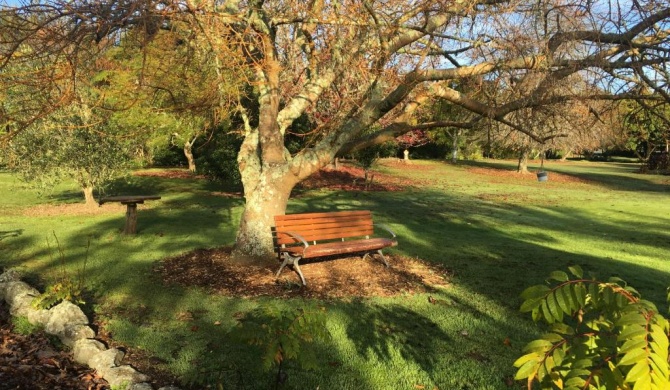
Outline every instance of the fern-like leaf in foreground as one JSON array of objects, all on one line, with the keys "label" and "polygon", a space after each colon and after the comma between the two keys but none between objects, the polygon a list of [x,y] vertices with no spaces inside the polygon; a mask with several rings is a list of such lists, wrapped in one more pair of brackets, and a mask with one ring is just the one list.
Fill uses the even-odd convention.
[{"label": "fern-like leaf in foreground", "polygon": [[549,331],[540,338],[531,342],[524,348],[522,356],[513,364],[518,369],[514,379],[527,381],[528,388],[533,388],[533,383],[538,383],[542,389],[593,389],[670,390],[670,371],[668,363],[668,333],[670,329],[667,319],[660,315],[653,303],[641,299],[639,293],[620,278],[611,278],[606,282],[584,277],[580,266],[569,267],[569,272],[555,271],[550,274],[546,284],[529,287],[521,295],[522,299],[521,312],[529,312],[534,320],[549,324]]}]

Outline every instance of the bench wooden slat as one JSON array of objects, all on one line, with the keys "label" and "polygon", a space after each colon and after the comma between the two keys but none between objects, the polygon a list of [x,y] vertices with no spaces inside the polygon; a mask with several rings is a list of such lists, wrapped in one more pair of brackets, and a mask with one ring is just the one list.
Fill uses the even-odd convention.
[{"label": "bench wooden slat", "polygon": [[279,215],[275,216],[275,222],[282,221],[313,219],[326,218],[337,218],[351,216],[371,216],[371,212],[367,210],[358,210],[354,211],[343,211],[331,212],[309,213],[293,214]]},{"label": "bench wooden slat", "polygon": [[297,229],[310,229],[312,230],[337,226],[368,226],[372,224],[372,220],[368,218],[369,219],[359,219],[355,220],[347,219],[336,220],[302,221],[302,223],[276,223],[275,227],[280,230]]},{"label": "bench wooden slat", "polygon": [[[361,237],[369,236],[373,234],[373,229],[330,229],[325,231],[291,231],[302,236],[306,241],[310,242],[314,241],[331,240],[344,238]],[[286,244],[290,244],[298,242],[291,236],[278,232],[277,235],[276,241],[278,245]]]},{"label": "bench wooden slat", "polygon": [[330,225],[326,228],[322,228],[313,226],[305,227],[297,227],[277,228],[280,230],[275,234],[279,244],[283,244],[294,241],[292,238],[288,238],[286,234],[282,234],[280,231],[296,233],[302,236],[307,240],[326,240],[336,238],[341,238],[360,237],[372,235],[374,230],[372,223],[366,225],[352,226],[342,226]]},{"label": "bench wooden slat", "polygon": [[279,226],[275,227],[275,230],[280,231],[307,232],[317,232],[322,231],[326,232],[331,230],[341,228],[339,229],[360,230],[365,230],[372,229],[373,225],[371,221],[366,222],[368,223],[350,224],[345,223],[341,224],[334,223],[321,225],[297,225],[299,226],[291,225]]}]

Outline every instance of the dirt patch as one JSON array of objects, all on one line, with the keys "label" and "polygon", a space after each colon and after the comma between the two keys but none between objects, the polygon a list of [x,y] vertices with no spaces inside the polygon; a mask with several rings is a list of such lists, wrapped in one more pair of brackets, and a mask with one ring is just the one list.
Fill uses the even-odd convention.
[{"label": "dirt patch", "polygon": [[63,215],[78,216],[83,216],[126,213],[126,205],[116,204],[106,204],[102,206],[89,207],[83,203],[76,203],[74,204],[44,204],[28,208],[23,211],[23,216],[34,217],[46,217]]},{"label": "dirt patch", "polygon": [[360,190],[373,191],[400,191],[406,188],[401,180],[391,176],[382,174],[372,170],[368,172],[368,185],[365,181],[365,173],[363,169],[359,167],[348,165],[341,165],[337,170],[333,169],[323,169],[317,172],[298,184],[297,189],[322,189],[339,190],[356,191]]},{"label": "dirt patch", "polygon": [[[471,173],[483,176],[525,181],[537,181],[536,171],[531,172],[528,174],[521,174],[515,171],[502,169],[477,167],[471,167],[466,170]],[[548,173],[548,181],[562,183],[581,183],[586,184],[591,182],[585,179],[550,171]]]},{"label": "dirt patch", "polygon": [[261,264],[241,265],[231,260],[229,247],[210,249],[200,249],[175,257],[166,259],[158,263],[154,270],[165,283],[206,288],[216,294],[245,297],[262,296],[287,297],[303,297],[323,299],[353,297],[392,296],[404,293],[424,292],[448,286],[451,271],[441,266],[427,263],[418,259],[395,255],[386,256],[391,267],[386,268],[380,259],[368,257],[327,258],[320,261],[303,261],[300,265],[308,286],[302,287],[298,274],[289,267],[284,269],[279,278],[274,277],[280,265],[278,261],[274,262],[268,261]]},{"label": "dirt patch", "polygon": [[190,171],[186,169],[162,169],[158,170],[154,169],[153,170],[141,171],[134,171],[133,176],[157,177],[173,179],[206,179],[205,175],[197,175]]},{"label": "dirt patch", "polygon": [[415,164],[413,160],[409,160],[409,162],[404,161],[403,159],[398,159],[387,158],[379,161],[383,164],[387,166],[393,166],[393,167],[409,169],[413,171],[422,171],[426,172],[435,170],[438,167],[435,165]]}]

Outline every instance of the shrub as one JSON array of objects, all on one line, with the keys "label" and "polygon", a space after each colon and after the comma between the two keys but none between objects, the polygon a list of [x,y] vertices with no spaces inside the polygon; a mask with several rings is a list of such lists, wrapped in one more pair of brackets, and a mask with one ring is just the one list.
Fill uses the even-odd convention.
[{"label": "shrub", "polygon": [[241,146],[242,140],[238,135],[224,131],[218,131],[205,145],[198,147],[199,157],[196,158],[197,172],[206,176],[210,180],[236,186],[241,185],[241,177],[237,161],[237,156]]},{"label": "shrub", "polygon": [[647,166],[650,171],[670,171],[670,153],[666,152],[656,152],[650,156],[648,161]]}]

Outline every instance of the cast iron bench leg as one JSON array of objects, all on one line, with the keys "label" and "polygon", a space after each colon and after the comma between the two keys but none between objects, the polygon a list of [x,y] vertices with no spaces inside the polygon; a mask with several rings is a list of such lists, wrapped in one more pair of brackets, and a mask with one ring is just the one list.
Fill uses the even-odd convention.
[{"label": "cast iron bench leg", "polygon": [[380,256],[386,267],[389,267],[389,265],[384,255],[383,254],[381,249],[376,252],[380,255]]},{"label": "cast iron bench leg", "polygon": [[[381,249],[379,250],[377,250],[377,252],[380,256],[382,260],[386,267],[389,267],[389,265],[384,255],[383,254]],[[364,260],[371,254],[368,252],[366,252],[363,257],[363,261]]]},{"label": "cast iron bench leg", "polygon": [[289,253],[284,253],[283,256],[284,256],[284,260],[278,271],[275,277],[279,277],[280,274],[283,269],[286,265],[292,265],[299,275],[302,282],[303,286],[306,286],[306,282],[302,272],[298,264],[301,257],[294,257],[288,254]]},{"label": "cast iron bench leg", "polygon": [[296,258],[293,264],[293,266],[298,273],[302,282],[303,286],[306,286],[306,282],[304,277],[302,273],[298,263],[300,259],[301,258]]},{"label": "cast iron bench leg", "polygon": [[284,253],[283,255],[284,259],[276,275],[277,279],[278,278],[281,272],[286,265],[289,264],[289,258],[288,254]]}]

